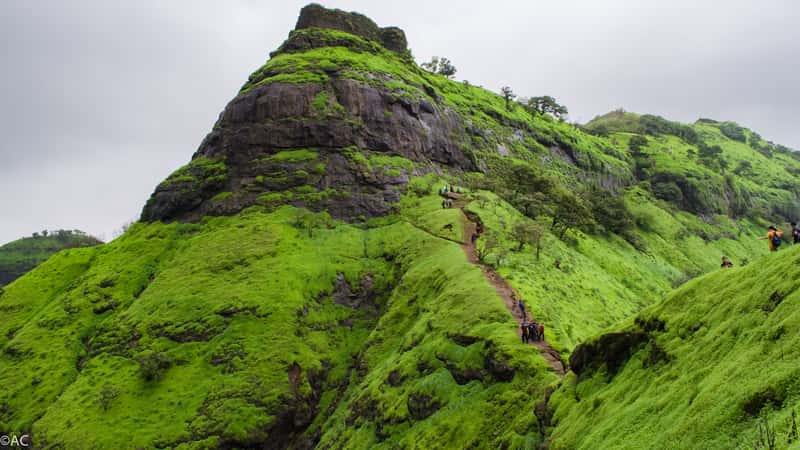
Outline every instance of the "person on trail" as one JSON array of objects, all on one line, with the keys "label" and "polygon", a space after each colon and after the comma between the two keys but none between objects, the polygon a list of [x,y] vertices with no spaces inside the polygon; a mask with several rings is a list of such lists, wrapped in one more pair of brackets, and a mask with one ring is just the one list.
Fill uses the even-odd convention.
[{"label": "person on trail", "polygon": [[447,201],[446,199],[442,201],[442,208],[445,209],[447,208]]},{"label": "person on trail", "polygon": [[538,338],[536,334],[536,330],[537,330],[536,324],[534,321],[528,322],[526,320],[527,335],[528,333],[529,338],[529,342],[533,342],[537,340]]},{"label": "person on trail", "polygon": [[733,263],[729,260],[727,256],[722,256],[722,259],[721,268],[729,268],[733,267]]},{"label": "person on trail", "polygon": [[452,193],[454,192],[453,186],[451,184],[449,187],[449,192]]},{"label": "person on trail", "polygon": [[800,244],[800,227],[799,229],[796,222],[792,222],[791,224],[792,228],[792,232],[793,244]]},{"label": "person on trail", "polygon": [[520,299],[517,304],[520,311],[523,317],[526,317],[525,306],[522,300]]},{"label": "person on trail", "polygon": [[478,234],[476,233],[472,233],[471,238],[471,243],[474,245],[476,243],[478,236]]},{"label": "person on trail", "polygon": [[530,338],[529,333],[529,325],[527,321],[528,320],[523,320],[521,327],[522,329],[522,340],[523,344],[528,342]]},{"label": "person on trail", "polygon": [[544,326],[543,324],[539,324],[538,333],[539,339],[543,341],[545,340],[545,335]]},{"label": "person on trail", "polygon": [[768,239],[770,251],[777,251],[781,245],[782,241],[783,232],[774,226],[770,226],[768,229],[768,233],[766,237],[760,239]]}]

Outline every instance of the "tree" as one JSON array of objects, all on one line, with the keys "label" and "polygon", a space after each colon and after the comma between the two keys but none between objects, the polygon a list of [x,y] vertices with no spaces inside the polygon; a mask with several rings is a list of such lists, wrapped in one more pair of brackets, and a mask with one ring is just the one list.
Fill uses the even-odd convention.
[{"label": "tree", "polygon": [[541,96],[537,97],[530,97],[524,106],[531,112],[537,114],[549,114],[560,120],[565,119],[568,113],[568,110],[566,106],[558,104],[554,97],[548,96]]},{"label": "tree", "polygon": [[43,237],[47,237],[48,235],[48,229],[47,231],[46,229],[42,231],[41,234]]},{"label": "tree", "polygon": [[443,57],[433,56],[430,62],[422,63],[421,66],[423,69],[435,74],[443,75],[447,78],[453,78],[457,71],[455,67],[448,58]]},{"label": "tree", "polygon": [[545,228],[540,223],[532,221],[526,221],[515,224],[512,230],[512,235],[519,244],[518,251],[522,250],[525,244],[535,246],[537,261],[540,259],[541,243],[543,237],[545,233]]},{"label": "tree", "polygon": [[634,224],[633,218],[626,206],[623,197],[612,192],[602,189],[596,188],[584,192],[583,197],[590,206],[593,218],[603,229],[603,231],[623,235],[633,228]]},{"label": "tree", "polygon": [[516,94],[514,94],[512,89],[508,86],[503,86],[501,89],[501,93],[505,100],[506,109],[510,110],[511,108],[511,101],[516,98]]},{"label": "tree", "polygon": [[500,247],[500,243],[497,238],[494,234],[484,234],[484,237],[480,240],[483,245],[481,246],[476,246],[476,250],[478,258],[482,263],[486,263],[486,259],[489,254]]},{"label": "tree", "polygon": [[294,224],[296,228],[305,230],[310,238],[314,238],[314,230],[325,227],[330,227],[332,223],[330,214],[327,211],[316,214],[310,211],[304,209],[299,211],[295,219]]},{"label": "tree", "polygon": [[564,238],[567,232],[571,229],[581,229],[589,227],[593,224],[592,212],[584,200],[568,190],[562,189],[555,192],[553,196],[556,204],[553,214],[551,229],[560,239]]}]

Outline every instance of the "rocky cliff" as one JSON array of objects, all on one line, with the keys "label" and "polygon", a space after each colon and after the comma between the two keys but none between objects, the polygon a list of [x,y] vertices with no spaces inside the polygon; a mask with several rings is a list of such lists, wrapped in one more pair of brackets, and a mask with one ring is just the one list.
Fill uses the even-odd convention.
[{"label": "rocky cliff", "polygon": [[350,219],[387,215],[412,176],[433,172],[459,173],[488,169],[494,156],[540,157],[550,164],[564,163],[610,186],[619,186],[630,178],[616,152],[592,142],[587,146],[579,145],[580,135],[544,117],[534,118],[518,108],[507,108],[500,97],[466,83],[457,83],[419,69],[410,57],[403,31],[396,28],[380,28],[363,15],[310,5],[302,9],[297,25],[266,65],[252,74],[237,96],[226,107],[188,165],[160,184],[142,212],[142,220],[196,219],[202,216],[232,214],[252,205],[291,204],[330,212],[334,217]]}]

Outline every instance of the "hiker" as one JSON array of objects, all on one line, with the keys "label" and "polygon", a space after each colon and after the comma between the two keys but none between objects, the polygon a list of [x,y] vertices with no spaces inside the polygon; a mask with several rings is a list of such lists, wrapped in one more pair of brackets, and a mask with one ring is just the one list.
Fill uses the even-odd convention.
[{"label": "hiker", "polygon": [[473,232],[471,236],[471,243],[474,245],[476,243],[478,236],[478,234],[474,232]]},{"label": "hiker", "polygon": [[529,325],[527,321],[528,320],[523,320],[521,327],[522,329],[522,340],[523,344],[528,342],[530,338],[529,331]]},{"label": "hiker", "polygon": [[799,229],[796,222],[792,222],[791,224],[792,228],[792,232],[793,244],[799,244],[800,242],[800,227]]},{"label": "hiker", "polygon": [[782,241],[783,232],[774,226],[770,226],[768,229],[768,233],[766,237],[759,239],[768,239],[770,251],[777,251],[781,245]]},{"label": "hiker", "polygon": [[446,199],[442,201],[442,208],[445,209],[447,208],[447,201]]},{"label": "hiker", "polygon": [[545,335],[544,326],[543,324],[539,324],[538,333],[539,339],[543,341],[545,340]]},{"label": "hiker", "polygon": [[449,185],[449,192],[452,193],[454,192],[453,187],[452,185]]},{"label": "hiker", "polygon": [[521,313],[523,317],[526,317],[525,307],[523,301],[520,299],[517,304]]},{"label": "hiker", "polygon": [[529,331],[528,331],[531,341],[538,341],[540,338],[538,334],[538,326],[535,321],[532,321],[529,325]]},{"label": "hiker", "polygon": [[733,263],[729,260],[727,256],[722,256],[722,259],[721,268],[731,268],[733,267]]}]

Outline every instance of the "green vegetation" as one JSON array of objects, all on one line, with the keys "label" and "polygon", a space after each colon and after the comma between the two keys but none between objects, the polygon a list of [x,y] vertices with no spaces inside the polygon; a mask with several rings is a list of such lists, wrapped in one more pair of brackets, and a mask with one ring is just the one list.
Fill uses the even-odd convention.
[{"label": "green vegetation", "polygon": [[291,150],[284,150],[269,156],[270,157],[265,158],[266,161],[293,163],[295,163],[315,160],[319,157],[318,152],[312,149],[293,149]]},{"label": "green vegetation", "polygon": [[[365,231],[286,206],[269,215],[253,210],[238,216],[207,219],[201,224],[135,224],[125,235],[101,248],[63,251],[36,270],[8,286],[1,303],[5,320],[0,325],[0,374],[3,429],[32,429],[37,438],[67,446],[126,447],[236,445],[260,442],[288,407],[307,418],[308,436],[319,436],[322,442],[346,446],[380,445],[389,447],[407,442],[439,442],[441,428],[456,423],[473,423],[473,427],[448,436],[449,442],[465,446],[491,438],[495,445],[541,441],[536,420],[523,406],[555,378],[537,355],[517,341],[510,315],[478,269],[468,263],[458,245],[421,231],[425,225],[435,226],[438,220],[424,220],[414,227],[402,221]],[[427,216],[438,209],[433,195],[409,214]],[[495,419],[484,421],[488,410]],[[448,220],[458,221],[452,210]]]},{"label": "green vegetation", "polygon": [[[773,430],[786,443],[800,395],[796,362],[789,356],[798,343],[797,284],[800,253],[794,249],[766,256],[765,227],[800,215],[800,157],[734,123],[708,120],[687,124],[616,110],[581,127],[564,122],[567,108],[546,95],[519,102],[510,87],[499,94],[449,78],[456,70],[442,58],[425,70],[377,43],[339,31],[310,28],[299,30],[242,87],[242,94],[269,83],[307,83],[312,112],[301,118],[285,118],[298,126],[305,119],[365,126],[337,101],[337,77],[376,87],[389,106],[376,109],[380,125],[398,126],[402,110],[425,111],[461,126],[448,132],[457,157],[469,159],[482,173],[465,173],[440,162],[377,144],[306,148],[247,148],[228,159],[197,157],[156,188],[166,206],[192,214],[193,223],[138,223],[108,245],[62,251],[0,291],[0,430],[29,430],[38,442],[57,448],[253,448],[257,447],[388,448],[748,448]],[[547,340],[575,370],[560,381],[537,349],[521,343],[511,313],[479,266],[470,262],[462,246],[474,240],[479,261],[495,268],[546,330]],[[378,218],[339,212],[356,204],[368,212],[380,196],[390,199]],[[202,216],[239,202],[257,205],[231,216]],[[439,188],[457,185],[454,207],[444,208]],[[723,254],[738,268],[717,272]],[[635,339],[618,344],[620,329]]]},{"label": "green vegetation", "polygon": [[70,248],[95,246],[103,243],[101,241],[78,230],[64,230],[36,232],[30,237],[20,239],[0,246],[0,287],[13,281],[40,264],[59,251]]},{"label": "green vegetation", "polygon": [[629,321],[626,330],[648,332],[647,341],[633,349],[629,360],[614,373],[604,364],[579,376],[570,374],[549,402],[555,412],[552,448],[650,448],[655,444],[670,448],[753,448],[760,441],[759,430],[765,423],[774,430],[776,446],[768,448],[799,448],[795,415],[800,408],[800,377],[794,351],[800,344],[800,337],[796,332],[800,325],[800,248],[791,248],[761,259],[743,268],[725,269],[693,281],[669,295],[663,302],[640,313],[634,324]]}]

